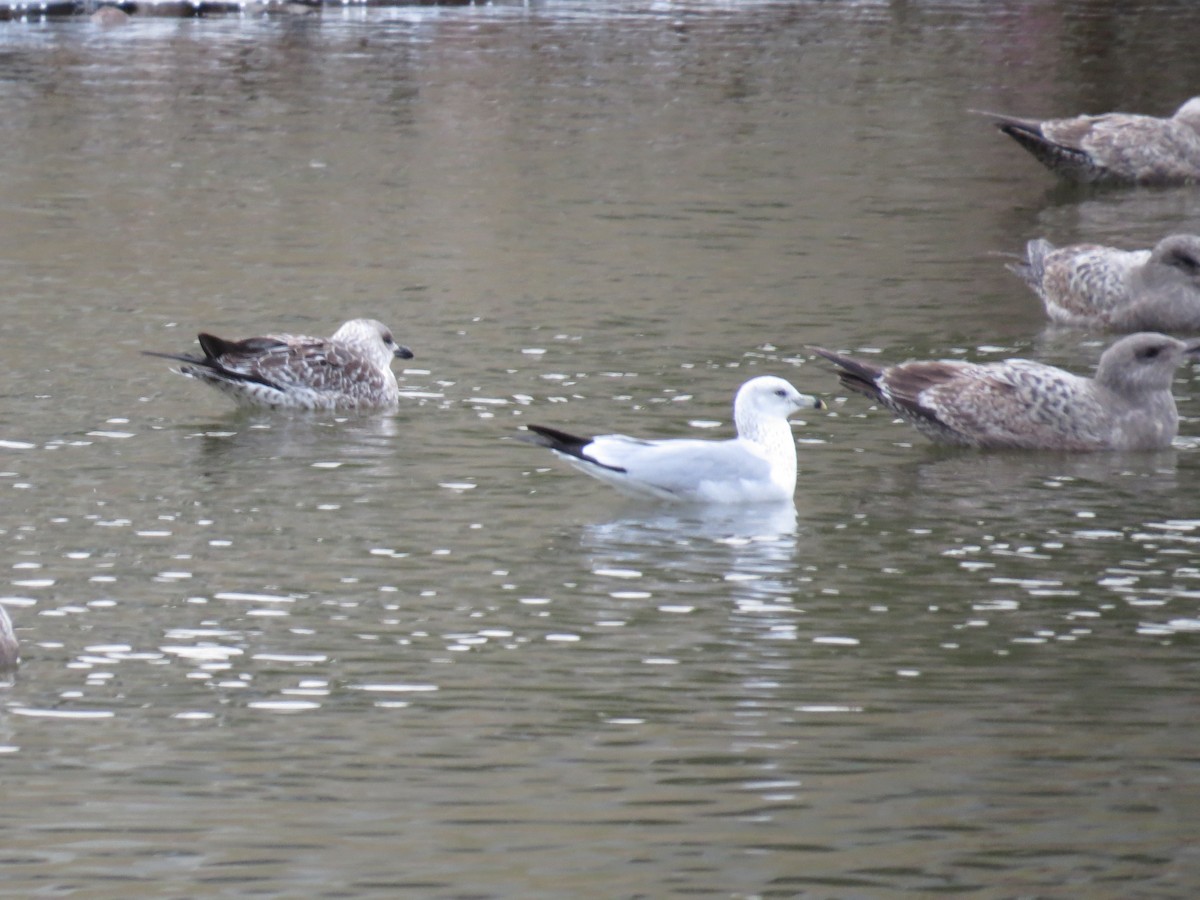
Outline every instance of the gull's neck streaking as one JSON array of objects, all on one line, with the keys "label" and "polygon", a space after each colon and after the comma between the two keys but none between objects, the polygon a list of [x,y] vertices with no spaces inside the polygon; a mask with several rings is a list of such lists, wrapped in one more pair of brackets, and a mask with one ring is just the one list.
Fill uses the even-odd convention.
[{"label": "gull's neck streaking", "polygon": [[395,357],[395,352],[385,342],[384,335],[386,328],[376,320],[357,319],[346,322],[332,335],[331,340],[339,342],[354,348],[359,353],[370,361],[375,368],[391,376],[391,381],[396,380],[391,369],[391,364]]},{"label": "gull's neck streaking", "polygon": [[735,405],[734,415],[736,428],[739,438],[757,444],[771,467],[771,479],[782,488],[788,496],[794,494],[797,478],[797,458],[795,440],[787,418],[775,415],[767,415]]}]

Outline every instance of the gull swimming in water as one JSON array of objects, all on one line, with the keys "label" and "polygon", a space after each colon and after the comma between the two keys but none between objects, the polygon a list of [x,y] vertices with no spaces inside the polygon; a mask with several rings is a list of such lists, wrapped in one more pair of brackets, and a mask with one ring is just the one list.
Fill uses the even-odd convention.
[{"label": "gull swimming in water", "polygon": [[204,357],[149,351],[145,354],[185,362],[178,370],[221,391],[243,407],[300,410],[363,410],[395,407],[399,398],[399,387],[391,366],[393,358],[412,359],[412,350],[396,343],[389,329],[376,319],[356,319],[346,322],[329,338],[277,334],[232,341],[204,333],[197,335]]},{"label": "gull swimming in water", "polygon": [[883,367],[813,346],[812,350],[837,366],[842,385],[874,399],[903,418],[935,443],[984,449],[1038,449],[1080,451],[1165,449],[1177,435],[1178,415],[1171,389],[1174,371],[1189,355],[1200,352],[1200,342],[1186,343],[1158,333],[1140,333],[1121,338],[1102,353],[1094,379],[1080,376],[1052,366],[1022,359],[988,363],[957,361],[916,361]]},{"label": "gull swimming in water", "polygon": [[0,671],[6,671],[16,668],[19,662],[19,647],[12,623],[5,608],[0,604]]},{"label": "gull swimming in water", "polygon": [[1015,117],[983,112],[995,119],[997,127],[1015,140],[1055,174],[1069,181],[1087,183],[1158,185],[1186,184],[1200,181],[1200,97],[1192,97],[1169,118],[1115,112],[1101,115],[1083,115],[1071,118],[1042,120]]},{"label": "gull swimming in water", "polygon": [[1151,250],[1127,251],[1095,244],[1079,244],[1058,248],[1042,238],[1027,243],[1027,261],[1009,265],[1042,299],[1050,319],[1059,324],[1095,327],[1124,332],[1147,331],[1176,332],[1200,332],[1200,235],[1176,234],[1164,238]]},{"label": "gull swimming in water", "polygon": [[682,439],[644,440],[617,434],[581,437],[539,425],[529,425],[523,440],[549,448],[576,468],[631,496],[681,502],[718,503],[752,503],[792,501],[797,479],[796,448],[787,417],[803,409],[824,409],[823,401],[801,393],[786,380],[772,376],[759,376],[744,383],[735,395],[734,410],[737,438],[725,440]]}]

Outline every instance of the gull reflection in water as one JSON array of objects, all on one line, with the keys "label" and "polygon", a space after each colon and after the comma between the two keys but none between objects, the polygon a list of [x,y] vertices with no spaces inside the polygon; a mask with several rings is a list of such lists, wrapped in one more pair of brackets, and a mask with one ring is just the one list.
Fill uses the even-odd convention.
[{"label": "gull reflection in water", "polygon": [[[793,503],[740,506],[700,506],[650,510],[584,526],[580,539],[582,549],[590,555],[594,573],[618,570],[638,573],[643,587],[651,588],[657,600],[667,600],[672,593],[689,595],[719,593],[730,597],[741,607],[789,599],[794,590],[798,534],[797,512]],[[717,592],[711,585],[722,585]]]}]

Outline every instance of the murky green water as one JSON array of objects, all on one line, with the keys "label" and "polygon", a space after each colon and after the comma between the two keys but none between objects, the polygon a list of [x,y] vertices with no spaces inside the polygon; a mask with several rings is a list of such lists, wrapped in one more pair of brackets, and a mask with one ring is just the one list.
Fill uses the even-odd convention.
[{"label": "murky green water", "polygon": [[[1125,17],[1098,3],[583,4],[327,11],[319,17],[141,21],[106,31],[81,21],[6,23],[0,41],[0,270],[4,277],[4,386],[0,393],[0,545],[25,663],[0,696],[1,885],[16,897],[428,897],[899,896],[1191,898],[1200,887],[1196,834],[1200,596],[1200,390],[1193,370],[1178,377],[1183,438],[1163,454],[1085,457],[942,452],[840,388],[804,347],[876,348],[886,357],[1028,355],[1087,371],[1109,338],[1047,328],[1036,300],[1002,265],[1032,237],[1150,247],[1166,231],[1200,231],[1200,192],[1069,193],[969,109],[1171,111],[1200,81],[1189,3],[1162,2]],[[632,505],[511,437],[523,421],[660,436],[727,434],[735,387],[768,371],[832,402],[796,429],[802,458],[796,516]],[[326,334],[358,314],[383,318],[413,350],[397,415],[344,419],[245,415],[138,350],[185,351],[199,329],[235,337],[276,329]]]}]

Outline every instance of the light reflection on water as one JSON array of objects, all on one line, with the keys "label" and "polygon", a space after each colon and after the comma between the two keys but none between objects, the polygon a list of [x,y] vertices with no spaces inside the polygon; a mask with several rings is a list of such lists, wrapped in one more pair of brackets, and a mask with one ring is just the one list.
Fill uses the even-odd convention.
[{"label": "light reflection on water", "polygon": [[[144,827],[129,794],[166,813],[179,790],[200,833],[199,871],[240,859],[270,879],[277,838],[238,838],[251,804],[315,806],[287,829],[329,871],[343,871],[319,821],[333,814],[372,822],[371,837],[345,832],[337,842],[359,871],[446,891],[474,882],[435,854],[405,858],[411,881],[395,879],[378,842],[411,838],[417,821],[437,845],[465,841],[483,867],[534,845],[568,860],[548,875],[555,885],[583,886],[603,857],[579,856],[579,844],[622,847],[631,828],[644,854],[671,870],[689,866],[690,846],[743,848],[759,861],[740,874],[700,865],[693,876],[828,890],[822,875],[800,875],[793,860],[816,856],[875,890],[895,883],[920,892],[989,860],[1016,870],[1045,839],[1023,837],[1041,819],[1025,801],[1043,766],[1082,772],[1059,799],[1069,814],[1102,829],[1185,815],[1170,797],[1147,797],[1140,783],[1173,777],[1142,730],[1167,731],[1167,752],[1186,755],[1164,677],[1198,627],[1189,545],[1199,539],[1182,485],[1191,475],[1181,451],[1131,457],[948,453],[912,443],[886,416],[852,430],[842,415],[805,426],[799,508],[699,509],[632,506],[504,438],[527,404],[455,402],[455,393],[389,417],[337,420],[226,415],[199,425],[151,428],[132,419],[131,438],[76,446],[89,496],[9,517],[14,558],[8,598],[27,646],[27,664],[8,692],[1,743],[16,759],[36,758],[67,738],[20,723],[96,728],[87,754],[110,778],[91,800],[117,826]],[[947,861],[882,877],[857,854],[879,840],[908,847],[894,865],[931,839],[948,847]],[[35,440],[17,456],[36,491],[64,479],[60,445]],[[727,398],[697,389],[661,427],[724,422]],[[193,835],[167,823],[153,839],[128,839],[116,852],[149,859]],[[1095,864],[1068,842],[1042,856],[1050,870]],[[208,786],[179,771],[182,764],[214,777],[213,759],[232,759],[232,782]],[[89,859],[89,829],[60,830],[67,858]],[[1129,641],[1149,642],[1136,665],[1113,669],[1108,654]],[[890,812],[864,833],[853,811],[861,802]],[[28,878],[56,858],[26,845]],[[367,794],[358,775],[380,763],[389,774]],[[58,825],[52,812],[22,815],[34,833]],[[660,403],[613,399],[633,416],[655,413]],[[1127,749],[1097,761],[1091,748],[1119,738]],[[27,774],[31,788],[47,789],[41,762]],[[104,746],[123,747],[123,763],[105,762]],[[1145,844],[1176,839],[1163,824]],[[396,742],[406,761],[401,775],[390,759]],[[128,458],[150,463],[133,474],[120,466]]]},{"label": "light reflection on water", "polygon": [[[79,23],[12,24],[2,104],[13,139],[0,154],[7,386],[0,400],[0,528],[10,573],[0,595],[23,642],[23,668],[0,688],[0,762],[6,801],[6,885],[19,894],[390,896],[883,896],[894,894],[1193,896],[1194,646],[1199,625],[1193,371],[1177,379],[1184,435],[1169,452],[1130,457],[944,453],[839,389],[804,346],[873,347],[888,357],[1031,355],[1086,372],[1107,338],[1052,328],[1002,262],[1032,236],[1148,247],[1166,230],[1200,229],[1195,191],[1064,193],[964,109],[1029,103],[1032,112],[1117,107],[1086,31],[1099,11],[1054,2],[985,13],[953,4],[522,5],[329,12],[318,18],[154,21],[103,34]],[[632,506],[512,438],[525,420],[651,435],[725,436],[736,385],[768,370],[835,402],[796,430],[802,463],[796,509],[709,510]],[[396,415],[338,418],[244,414],[137,351],[182,346],[201,327],[234,337],[280,326],[317,333],[354,314],[378,315],[417,351]],[[1176,52],[1172,83],[1200,80],[1176,17],[1191,8],[1163,3],[1124,23],[1133,72]],[[1132,108],[1173,108],[1172,85],[1146,82]]]}]

